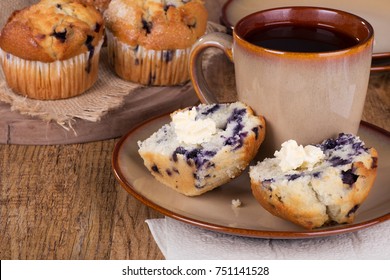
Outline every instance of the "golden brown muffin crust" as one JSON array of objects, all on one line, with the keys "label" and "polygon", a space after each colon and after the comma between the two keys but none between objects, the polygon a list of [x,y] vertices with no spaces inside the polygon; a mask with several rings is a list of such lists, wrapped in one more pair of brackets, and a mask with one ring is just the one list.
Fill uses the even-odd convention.
[{"label": "golden brown muffin crust", "polygon": [[111,0],[78,0],[79,2],[90,5],[94,6],[97,9],[101,12],[104,12],[107,8]]},{"label": "golden brown muffin crust", "polygon": [[205,33],[207,22],[207,12],[202,0],[190,0],[186,1],[176,0],[162,0],[158,1],[146,0],[112,0],[104,15],[107,23],[107,28],[122,42],[133,46],[137,45],[141,45],[148,49],[158,50],[167,49],[182,49],[190,47],[197,39]]},{"label": "golden brown muffin crust", "polygon": [[10,17],[0,34],[0,46],[3,50],[23,59],[45,62],[52,62],[56,60],[64,60],[93,49],[99,42],[103,36],[104,28],[103,16],[94,7],[72,0],[59,0],[53,1],[47,0],[43,0],[36,4],[19,11],[15,11]]}]

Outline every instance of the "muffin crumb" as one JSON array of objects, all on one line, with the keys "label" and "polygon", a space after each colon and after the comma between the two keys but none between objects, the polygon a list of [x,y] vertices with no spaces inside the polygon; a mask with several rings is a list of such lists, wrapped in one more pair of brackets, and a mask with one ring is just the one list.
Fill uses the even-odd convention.
[{"label": "muffin crumb", "polygon": [[231,204],[232,202],[232,206],[235,208],[238,208],[242,206],[242,201],[241,203],[240,199],[232,199]]}]

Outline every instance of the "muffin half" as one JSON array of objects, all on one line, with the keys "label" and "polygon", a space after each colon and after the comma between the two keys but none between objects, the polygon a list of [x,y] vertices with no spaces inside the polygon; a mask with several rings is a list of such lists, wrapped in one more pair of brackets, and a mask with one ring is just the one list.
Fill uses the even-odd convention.
[{"label": "muffin half", "polygon": [[177,111],[171,114],[172,122],[165,125],[147,139],[139,142],[139,153],[148,169],[157,180],[177,191],[188,196],[194,196],[202,194],[220,186],[230,181],[242,173],[257,153],[265,135],[265,121],[263,117],[255,115],[250,107],[240,102],[235,103],[213,104],[208,105],[204,104]]},{"label": "muffin half", "polygon": [[298,146],[295,141],[290,140],[283,144],[281,150],[275,153],[276,157],[266,159],[250,167],[251,188],[254,196],[264,208],[274,215],[290,221],[308,229],[334,224],[352,223],[357,211],[368,195],[374,183],[377,174],[378,154],[375,148],[368,148],[358,136],[342,133],[335,139],[327,139],[318,145]]}]

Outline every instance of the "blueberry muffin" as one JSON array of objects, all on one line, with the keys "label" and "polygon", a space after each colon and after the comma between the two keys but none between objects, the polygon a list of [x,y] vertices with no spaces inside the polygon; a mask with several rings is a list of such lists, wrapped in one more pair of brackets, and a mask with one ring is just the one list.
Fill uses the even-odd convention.
[{"label": "blueberry muffin", "polygon": [[188,63],[189,53],[193,44],[200,37],[205,33],[207,22],[207,12],[202,0],[112,0],[104,14],[107,26],[108,49],[111,63],[117,74],[123,79],[146,85],[174,85],[181,84],[189,80]]},{"label": "blueberry muffin", "polygon": [[318,145],[299,146],[293,141],[285,142],[280,151],[275,152],[275,158],[268,158],[254,166],[250,167],[251,186],[253,194],[262,206],[271,213],[282,218],[293,222],[308,229],[316,228],[326,225],[352,223],[359,206],[363,203],[372,187],[376,177],[378,158],[377,151],[373,148],[367,148],[360,138],[351,134],[341,134],[335,139],[328,139]]},{"label": "blueberry muffin", "polygon": [[139,142],[139,153],[143,159],[145,165],[151,173],[158,181],[187,196],[194,196],[202,194],[226,183],[241,174],[256,154],[264,138],[265,132],[265,122],[263,116],[255,116],[251,108],[240,102],[225,104],[200,105],[171,113],[172,122],[165,125],[147,139]]},{"label": "blueberry muffin", "polygon": [[43,0],[22,10],[16,11],[10,16],[0,34],[0,60],[8,86],[17,93],[36,99],[58,99],[71,97],[81,94],[93,85],[97,79],[100,48],[103,40],[104,26],[103,17],[94,7],[70,0]]}]

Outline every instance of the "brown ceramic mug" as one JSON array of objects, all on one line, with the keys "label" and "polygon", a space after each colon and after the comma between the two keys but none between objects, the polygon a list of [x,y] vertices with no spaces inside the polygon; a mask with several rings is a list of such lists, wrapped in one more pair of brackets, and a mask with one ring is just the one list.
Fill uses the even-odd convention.
[{"label": "brown ceramic mug", "polygon": [[193,47],[190,59],[190,74],[196,93],[201,101],[207,103],[219,102],[208,87],[202,71],[201,62],[202,53],[209,47],[221,48],[234,64],[238,99],[250,105],[256,113],[264,116],[268,124],[264,146],[271,153],[280,147],[281,143],[291,138],[304,145],[316,143],[342,132],[357,134],[368,86],[373,45],[373,28],[367,21],[355,15],[342,11],[316,7],[284,7],[256,12],[241,19],[233,29],[233,36],[217,33],[205,35]]}]

